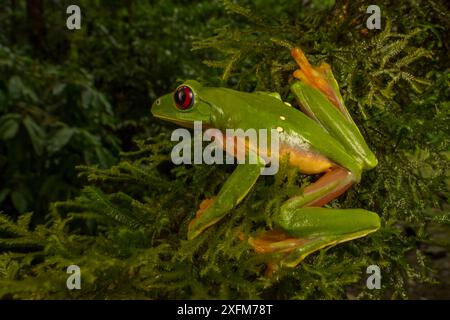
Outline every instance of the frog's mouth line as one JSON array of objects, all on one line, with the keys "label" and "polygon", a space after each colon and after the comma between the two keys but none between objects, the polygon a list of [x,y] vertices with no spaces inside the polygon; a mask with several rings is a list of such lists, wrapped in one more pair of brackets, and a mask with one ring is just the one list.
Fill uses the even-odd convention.
[{"label": "frog's mouth line", "polygon": [[193,128],[194,125],[193,122],[189,121],[185,121],[177,119],[175,119],[164,116],[154,114],[154,117],[179,125],[185,127],[189,128]]},{"label": "frog's mouth line", "polygon": [[[194,123],[193,121],[185,120],[185,121],[177,119],[172,118],[165,116],[153,114],[153,116],[159,119],[173,123],[181,126],[187,128],[194,129]],[[213,128],[211,125],[202,121],[202,129],[206,129]]]}]

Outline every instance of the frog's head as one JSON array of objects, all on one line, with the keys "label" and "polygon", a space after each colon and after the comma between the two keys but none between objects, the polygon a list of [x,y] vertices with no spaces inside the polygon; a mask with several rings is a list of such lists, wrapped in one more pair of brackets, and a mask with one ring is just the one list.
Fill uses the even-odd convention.
[{"label": "frog's head", "polygon": [[157,99],[152,106],[151,111],[154,116],[161,119],[172,122],[185,127],[192,127],[195,120],[196,121],[202,121],[207,124],[210,123],[211,108],[209,104],[200,98],[200,93],[202,88],[201,84],[193,80],[189,80],[175,88],[174,92],[163,96]]}]

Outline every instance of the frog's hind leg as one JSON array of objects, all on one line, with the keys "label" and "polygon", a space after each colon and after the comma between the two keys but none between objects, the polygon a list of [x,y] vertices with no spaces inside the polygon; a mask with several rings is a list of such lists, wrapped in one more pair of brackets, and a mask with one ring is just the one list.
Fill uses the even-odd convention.
[{"label": "frog's hind leg", "polygon": [[338,166],[330,168],[322,177],[320,177],[317,181],[305,188],[303,194],[298,196],[293,197],[286,201],[283,205],[286,209],[300,207],[319,207],[338,197],[351,187],[357,180],[354,174],[350,171]]},{"label": "frog's hind leg", "polygon": [[278,265],[282,265],[290,267],[294,267],[310,254],[324,248],[355,239],[363,237],[379,229],[380,227],[380,219],[376,213],[362,209],[336,209],[312,207],[298,208],[288,213],[282,214],[278,217],[276,223],[281,226],[275,232],[279,234],[277,240],[272,241],[273,236],[265,234],[260,237],[249,239],[250,244],[254,247],[255,251],[261,253],[267,253],[276,252],[282,255],[281,261],[270,261],[271,269]]},{"label": "frog's hind leg", "polygon": [[[302,50],[298,48],[293,48],[290,53],[299,67],[294,73],[294,77],[300,80],[305,84],[309,86],[317,89],[324,94],[329,101],[339,110],[340,110],[348,121],[353,122],[353,121],[348,111],[345,106],[343,99],[339,91],[339,87],[335,79],[330,66],[326,63],[322,63],[319,67],[315,67],[310,64]],[[313,114],[307,109],[303,110],[314,119]]]},{"label": "frog's hind leg", "polygon": [[[313,184],[305,188],[303,195],[295,196],[284,202],[280,209],[280,214],[274,218],[276,224],[279,220],[283,220],[283,217],[298,208],[307,207],[319,207],[336,198],[350,188],[354,181],[351,172],[340,167],[333,167]],[[276,229],[264,233],[261,237],[251,239],[251,243],[254,247],[256,251],[260,253],[278,251],[282,252],[291,250],[309,241],[302,239],[291,236],[280,229]]]},{"label": "frog's hind leg", "polygon": [[364,236],[377,230],[380,226],[380,220],[377,214],[363,209],[333,209],[320,207],[339,196],[360,179],[361,169],[369,169],[374,167],[377,163],[375,156],[370,150],[347,110],[340,94],[338,85],[328,65],[323,64],[319,67],[312,67],[301,50],[294,48],[291,53],[301,69],[294,72],[294,76],[300,80],[293,83],[291,90],[301,105],[303,110],[312,118],[326,131],[337,140],[352,157],[357,165],[351,171],[334,164],[323,176],[314,183],[306,188],[302,194],[286,201],[272,218],[277,229],[261,235],[255,238],[250,238],[249,243],[254,247],[256,251],[264,253],[273,252],[281,253],[283,257],[280,263],[289,266],[295,266],[308,255],[323,248]]},{"label": "frog's hind leg", "polygon": [[302,81],[296,81],[292,84],[290,89],[295,96],[304,112],[313,119],[325,130],[342,144],[350,155],[366,169],[371,169],[377,165],[377,159],[367,145],[363,137],[348,111],[340,94],[338,85],[328,64],[323,64],[318,67],[312,67],[300,49],[294,48],[291,53],[300,68],[294,72],[294,77]]},{"label": "frog's hind leg", "polygon": [[305,189],[302,195],[291,198],[282,205],[278,213],[273,216],[273,221],[277,228],[254,238],[249,238],[249,243],[254,247],[255,251],[262,253],[277,252],[285,255],[280,263],[290,266],[295,266],[308,255],[323,248],[364,236],[377,230],[380,224],[378,214],[362,209],[340,209],[318,208],[344,193],[356,180],[351,172],[341,167],[334,167],[317,181]]}]

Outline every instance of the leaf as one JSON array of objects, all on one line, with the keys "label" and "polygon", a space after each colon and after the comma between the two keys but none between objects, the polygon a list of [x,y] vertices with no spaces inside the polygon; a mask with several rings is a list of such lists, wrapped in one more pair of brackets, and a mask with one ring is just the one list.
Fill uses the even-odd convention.
[{"label": "leaf", "polygon": [[83,91],[82,96],[82,100],[81,98],[82,103],[82,107],[85,109],[89,109],[90,106],[93,99],[93,95],[90,89],[87,89]]},{"label": "leaf", "polygon": [[56,152],[60,150],[62,148],[69,142],[73,135],[75,131],[75,129],[65,126],[64,127],[57,131],[49,140],[48,146],[47,147],[49,152]]},{"label": "leaf", "polygon": [[23,83],[19,77],[18,76],[15,76],[11,77],[8,83],[8,89],[10,96],[14,99],[18,99],[21,95],[24,87]]},{"label": "leaf", "polygon": [[8,85],[8,89],[10,94],[13,99],[18,99],[22,97],[28,98],[32,101],[34,102],[38,101],[38,99],[34,91],[30,88],[26,86],[18,76],[14,76],[10,78]]},{"label": "leaf", "polygon": [[52,94],[54,95],[58,95],[62,93],[66,87],[66,84],[64,83],[59,83],[54,86],[53,86],[52,90]]},{"label": "leaf", "polygon": [[92,134],[88,131],[84,129],[77,129],[76,131],[79,135],[83,137],[83,141],[84,140],[91,146],[100,146],[101,144],[101,142],[100,138]]},{"label": "leaf", "polygon": [[94,149],[96,150],[95,151],[100,164],[102,167],[106,168],[113,164],[114,160],[114,158],[108,150],[102,147],[98,147]]},{"label": "leaf", "polygon": [[18,211],[22,213],[26,211],[28,206],[27,200],[26,199],[22,192],[17,191],[13,191],[11,194],[11,199],[14,206]]},{"label": "leaf", "polygon": [[113,114],[111,105],[104,95],[100,93],[99,92],[97,96],[100,102],[101,102],[105,109],[108,114]]},{"label": "leaf", "polygon": [[50,176],[46,177],[41,186],[39,192],[39,197],[46,197],[50,199],[55,199],[59,193],[55,190],[62,187],[64,183],[62,180],[61,176],[57,175],[48,175]]},{"label": "leaf", "polygon": [[7,119],[0,124],[0,139],[5,140],[7,140],[13,138],[17,133],[19,128],[19,124],[16,120],[12,119]]},{"label": "leaf", "polygon": [[24,125],[27,130],[33,146],[35,153],[39,156],[43,154],[43,151],[45,147],[45,132],[31,117],[27,116],[23,121]]}]

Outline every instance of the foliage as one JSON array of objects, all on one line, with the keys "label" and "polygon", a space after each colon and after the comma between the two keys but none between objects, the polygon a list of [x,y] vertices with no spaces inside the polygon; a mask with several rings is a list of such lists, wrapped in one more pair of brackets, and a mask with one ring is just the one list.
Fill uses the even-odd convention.
[{"label": "foliage", "polygon": [[[80,166],[80,176],[87,181],[80,195],[69,200],[52,203],[46,224],[30,225],[31,213],[14,219],[3,213],[0,217],[0,298],[216,298],[327,299],[354,298],[408,298],[407,289],[412,283],[434,283],[438,281],[429,265],[426,249],[433,244],[449,249],[449,241],[442,241],[427,231],[437,226],[448,229],[450,222],[448,211],[449,170],[448,135],[450,69],[448,59],[449,20],[443,1],[380,3],[384,18],[381,31],[365,29],[365,5],[358,2],[327,2],[326,6],[315,0],[301,6],[298,2],[276,4],[259,0],[249,8],[231,1],[224,1],[224,7],[230,15],[229,25],[220,27],[211,38],[201,32],[193,47],[206,53],[205,64],[218,69],[210,75],[201,70],[199,78],[206,82],[247,90],[279,91],[286,100],[293,102],[288,90],[294,68],[288,49],[294,45],[301,47],[313,62],[327,61],[333,68],[349,110],[378,158],[379,166],[364,174],[361,182],[329,205],[333,207],[364,208],[379,213],[382,218],[382,230],[370,236],[312,254],[295,269],[282,269],[273,277],[265,277],[265,262],[269,257],[255,254],[242,238],[271,225],[271,218],[282,202],[312,180],[283,164],[277,177],[262,177],[246,199],[222,221],[191,241],[186,240],[187,226],[202,199],[214,195],[233,168],[229,166],[174,166],[170,160],[171,144],[167,130],[153,123],[150,138],[137,140],[137,150],[122,152],[120,161],[108,168],[97,166]],[[382,277],[382,290],[368,290],[365,285],[366,267],[372,264],[380,265]],[[73,264],[80,266],[82,273],[82,290],[66,290],[67,267]],[[172,81],[179,70],[168,69],[166,81]],[[113,91],[110,79],[99,86],[107,92]],[[155,76],[152,85],[164,87]],[[126,55],[125,51],[117,50],[114,55]],[[121,104],[112,98],[114,107]],[[181,3],[176,8],[187,9]],[[178,55],[171,63],[180,61]],[[119,74],[122,68],[112,69]]]},{"label": "foliage", "polygon": [[27,12],[29,3],[43,2],[12,1],[7,3],[1,3],[0,28],[5,31],[0,34],[0,165],[3,182],[0,186],[0,202],[2,210],[12,215],[29,211],[35,211],[35,220],[42,222],[50,202],[67,198],[78,193],[80,186],[74,167],[79,164],[99,164],[106,168],[116,161],[119,149],[129,150],[133,146],[132,137],[152,135],[158,127],[149,126],[149,100],[171,89],[177,77],[200,75],[207,67],[199,68],[201,57],[188,55],[192,34],[203,35],[207,33],[200,18],[204,16],[210,16],[209,23],[213,26],[221,22],[214,16],[219,7],[215,4],[182,4],[175,1],[157,1],[152,3],[132,1],[78,1],[82,11],[82,29],[74,31],[61,32],[66,26],[66,9],[73,1],[45,1],[43,15],[32,19],[42,21],[44,32],[39,35],[43,43],[38,45],[33,37],[33,26]]},{"label": "foliage", "polygon": [[104,167],[110,166],[114,161],[113,152],[118,150],[118,140],[111,132],[118,121],[114,118],[110,104],[103,94],[94,87],[92,78],[87,72],[72,65],[60,67],[39,63],[32,59],[13,52],[5,47],[0,47],[0,167],[3,182],[0,191],[0,202],[5,210],[9,211],[13,208],[22,213],[32,210],[42,212],[47,210],[47,202],[65,198],[76,191],[75,170],[74,166],[79,163],[93,164],[97,163]]}]

